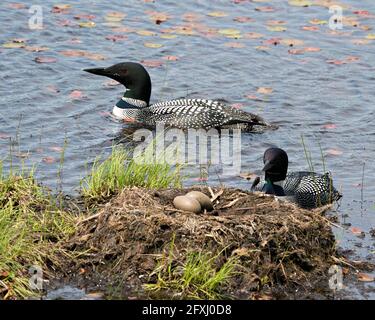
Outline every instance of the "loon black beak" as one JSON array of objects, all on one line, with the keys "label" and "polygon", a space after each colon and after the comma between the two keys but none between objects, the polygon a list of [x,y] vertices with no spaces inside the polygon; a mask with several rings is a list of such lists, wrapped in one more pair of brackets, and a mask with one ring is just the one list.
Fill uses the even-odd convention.
[{"label": "loon black beak", "polygon": [[89,69],[84,69],[82,70],[96,75],[109,76],[112,74],[109,72],[108,72],[107,68],[91,68]]},{"label": "loon black beak", "polygon": [[270,162],[272,161],[266,161],[262,170],[262,171],[266,171],[270,170],[273,166],[274,165]]}]

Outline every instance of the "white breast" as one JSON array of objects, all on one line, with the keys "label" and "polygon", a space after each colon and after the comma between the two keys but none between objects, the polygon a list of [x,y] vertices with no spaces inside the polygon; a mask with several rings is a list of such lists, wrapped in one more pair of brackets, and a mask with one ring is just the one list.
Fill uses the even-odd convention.
[{"label": "white breast", "polygon": [[124,109],[120,108],[115,105],[112,112],[115,117],[121,120],[123,120],[125,118]]}]

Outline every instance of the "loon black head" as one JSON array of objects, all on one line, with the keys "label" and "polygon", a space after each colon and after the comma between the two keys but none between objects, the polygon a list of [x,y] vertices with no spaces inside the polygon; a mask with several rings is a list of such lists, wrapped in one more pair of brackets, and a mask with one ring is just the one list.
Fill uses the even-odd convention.
[{"label": "loon black head", "polygon": [[268,180],[272,182],[276,182],[285,180],[287,174],[288,166],[288,158],[287,153],[283,150],[279,148],[276,148],[268,148],[265,152],[263,158],[264,166],[262,170],[265,172],[265,180]]},{"label": "loon black head", "polygon": [[115,80],[124,85],[127,89],[123,97],[141,100],[149,104],[150,97],[151,93],[151,80],[149,75],[145,68],[141,64],[132,62],[126,62],[113,65],[107,68],[98,68],[84,69],[83,71],[98,75],[106,76]]}]

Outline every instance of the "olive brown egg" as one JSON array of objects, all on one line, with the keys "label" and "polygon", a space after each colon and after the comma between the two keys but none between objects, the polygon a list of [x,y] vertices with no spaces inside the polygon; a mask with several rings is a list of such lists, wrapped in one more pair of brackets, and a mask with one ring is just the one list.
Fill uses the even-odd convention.
[{"label": "olive brown egg", "polygon": [[206,209],[207,211],[211,211],[213,210],[213,206],[211,201],[209,197],[203,193],[198,191],[192,191],[188,193],[187,192],[186,197],[192,198],[198,201],[203,209]]},{"label": "olive brown egg", "polygon": [[182,210],[191,212],[196,213],[200,213],[202,210],[202,208],[199,202],[195,199],[191,197],[183,196],[178,196],[174,198],[173,203],[175,207],[176,208]]}]

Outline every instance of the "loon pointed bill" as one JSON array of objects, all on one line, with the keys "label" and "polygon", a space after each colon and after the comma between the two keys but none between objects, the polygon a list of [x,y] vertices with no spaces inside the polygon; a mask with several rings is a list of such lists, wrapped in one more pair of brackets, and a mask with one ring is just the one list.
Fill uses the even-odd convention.
[{"label": "loon pointed bill", "polygon": [[343,196],[334,188],[332,178],[329,172],[322,174],[308,171],[288,172],[288,156],[286,152],[279,148],[268,148],[265,152],[263,158],[264,166],[262,170],[265,172],[265,182],[259,186],[260,179],[255,180],[251,188],[254,191],[260,191],[280,197],[285,197],[289,200],[296,203],[303,208],[314,208],[331,203],[340,199]]},{"label": "loon pointed bill", "polygon": [[169,127],[174,127],[184,129],[192,128],[197,129],[202,128],[206,129],[215,128],[219,129],[226,128],[239,128],[246,131],[252,131],[254,126],[271,127],[259,116],[225,105],[218,101],[203,99],[178,99],[160,102],[150,105],[151,87],[151,79],[147,71],[141,64],[132,62],[118,63],[108,68],[102,68],[84,69],[84,71],[97,75],[106,76],[115,80],[127,87],[124,95],[113,108],[113,114],[118,118],[127,122],[134,122],[150,126],[154,126],[158,123],[162,123]]}]

